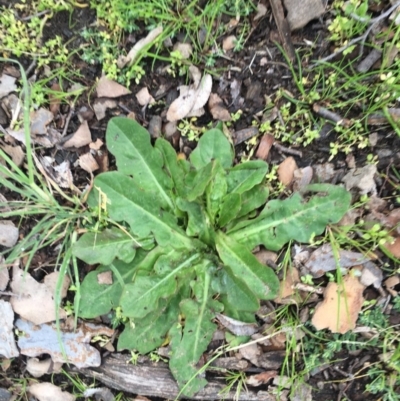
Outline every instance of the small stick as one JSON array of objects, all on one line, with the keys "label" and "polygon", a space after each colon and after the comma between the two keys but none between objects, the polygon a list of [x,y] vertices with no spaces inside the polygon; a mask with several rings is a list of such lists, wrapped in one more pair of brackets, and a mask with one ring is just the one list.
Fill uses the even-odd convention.
[{"label": "small stick", "polygon": [[65,122],[64,128],[62,133],[62,137],[64,137],[67,133],[67,132],[69,125],[71,119],[74,113],[74,108],[75,107],[71,106]]},{"label": "small stick", "polygon": [[283,153],[289,154],[293,155],[298,156],[301,158],[302,158],[302,152],[298,150],[291,149],[283,146],[283,145],[280,144],[275,142],[273,145],[276,148]]},{"label": "small stick", "polygon": [[327,109],[314,103],[313,107],[313,111],[321,117],[334,122],[339,125],[344,125],[342,126],[348,127],[350,126],[350,122],[349,120],[344,118],[338,114]]}]

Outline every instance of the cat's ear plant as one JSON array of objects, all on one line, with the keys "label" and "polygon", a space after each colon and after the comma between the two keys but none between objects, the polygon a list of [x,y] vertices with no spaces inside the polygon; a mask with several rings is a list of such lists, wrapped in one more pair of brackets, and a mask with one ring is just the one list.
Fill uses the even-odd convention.
[{"label": "cat's ear plant", "polygon": [[[207,347],[217,326],[213,321],[217,313],[223,313],[232,318],[253,323],[261,301],[276,298],[280,282],[272,269],[260,263],[252,253],[252,249],[261,245],[275,252],[290,240],[306,242],[314,235],[322,233],[327,224],[338,222],[350,206],[350,196],[343,188],[326,184],[310,185],[304,194],[297,193],[288,199],[267,201],[268,191],[264,181],[269,166],[263,161],[250,161],[233,166],[234,153],[229,141],[219,129],[212,129],[203,134],[189,160],[179,160],[172,146],[164,139],[157,139],[153,147],[148,132],[137,123],[126,118],[116,117],[109,122],[106,135],[108,149],[115,157],[118,170],[104,173],[96,177],[87,203],[92,209],[100,208],[112,223],[106,228],[85,233],[75,245],[73,252],[77,257],[90,264],[101,264],[98,268],[86,276],[82,284],[79,317],[93,318],[117,309],[125,328],[118,339],[118,350],[133,349],[145,354],[168,342],[171,350],[169,365],[174,376],[186,395],[191,395],[200,390],[207,382],[204,378],[196,376],[196,365]],[[106,284],[101,284],[99,273],[110,271],[113,279]]]}]

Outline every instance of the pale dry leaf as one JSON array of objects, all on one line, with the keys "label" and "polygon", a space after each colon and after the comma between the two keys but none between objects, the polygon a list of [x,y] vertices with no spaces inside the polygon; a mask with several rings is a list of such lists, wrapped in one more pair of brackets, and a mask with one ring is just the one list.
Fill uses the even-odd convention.
[{"label": "pale dry leaf", "polygon": [[226,107],[225,107],[221,98],[215,93],[211,93],[208,102],[208,107],[210,112],[212,116],[215,120],[226,121],[231,121],[231,116],[229,112]]},{"label": "pale dry leaf", "polygon": [[63,147],[66,148],[79,148],[89,144],[92,142],[91,134],[88,123],[87,121],[83,121],[76,132],[72,135],[72,137],[65,142],[64,141]]},{"label": "pale dry leaf", "polygon": [[167,115],[167,121],[177,121],[188,116],[191,113],[196,113],[196,111],[202,108],[206,104],[211,93],[212,85],[212,80],[211,75],[207,74],[201,79],[199,86],[196,90],[193,86],[188,87],[186,86],[180,86],[180,96],[172,102],[168,110]]},{"label": "pale dry leaf", "polygon": [[114,395],[112,394],[111,390],[105,387],[100,387],[102,388],[89,388],[84,391],[83,396],[86,398],[94,397],[96,401],[114,401],[115,399]]},{"label": "pale dry leaf", "polygon": [[146,37],[138,41],[129,52],[127,56],[120,55],[117,61],[117,66],[122,69],[127,63],[132,64],[136,59],[143,48],[149,45],[156,40],[159,35],[163,32],[163,27],[159,26],[150,31]]},{"label": "pale dry leaf", "polygon": [[334,165],[331,163],[326,163],[324,164],[320,164],[314,165],[314,172],[318,182],[323,183],[329,182],[333,179],[336,174],[336,173],[334,169]]},{"label": "pale dry leaf", "polygon": [[90,152],[80,155],[79,160],[79,164],[82,169],[90,173],[99,169],[99,166],[97,162],[93,156]]},{"label": "pale dry leaf", "polygon": [[4,220],[0,220],[0,245],[8,248],[12,247],[17,243],[19,236],[19,230],[14,224],[12,221]]},{"label": "pale dry leaf", "polygon": [[42,360],[35,358],[28,358],[26,366],[27,371],[34,377],[38,378],[46,374],[57,373],[61,373],[62,369],[62,363],[53,363],[51,358],[47,358]]},{"label": "pale dry leaf", "polygon": [[9,75],[3,73],[0,77],[0,99],[17,90],[17,87],[15,83],[16,82],[16,78]]},{"label": "pale dry leaf", "polygon": [[[43,283],[39,283],[27,273],[15,266],[13,268],[13,275],[11,283],[11,289],[17,295],[9,299],[14,311],[24,318],[35,324],[41,324],[47,322],[53,322],[56,318],[56,313],[54,295],[60,273],[54,272],[46,276]],[[65,297],[69,286],[70,280],[66,274],[63,279],[61,291],[61,300]],[[61,320],[66,317],[66,312],[59,307],[58,316]]]},{"label": "pale dry leaf", "polygon": [[66,160],[59,165],[54,165],[54,159],[49,156],[45,156],[40,159],[40,167],[44,170],[44,174],[45,174],[58,185],[62,188],[71,188],[73,185],[73,178],[72,174],[70,170],[70,165],[68,160]]},{"label": "pale dry leaf", "polygon": [[294,170],[294,174],[293,191],[300,191],[305,187],[310,184],[313,177],[313,171],[312,167],[308,166],[303,168]]},{"label": "pale dry leaf", "polygon": [[367,287],[371,285],[372,285],[376,288],[380,288],[382,283],[383,275],[382,270],[377,267],[373,262],[369,261],[362,265],[362,270],[360,278],[361,285],[362,284]]},{"label": "pale dry leaf", "polygon": [[151,95],[149,92],[147,87],[143,87],[139,92],[137,92],[135,96],[140,106],[146,106],[155,102],[155,100]]},{"label": "pale dry leaf", "polygon": [[9,282],[9,272],[7,267],[5,263],[4,262],[4,258],[1,254],[0,257],[0,291],[4,291],[6,288]]},{"label": "pale dry leaf", "polygon": [[299,29],[303,27],[309,22],[314,19],[321,17],[325,12],[325,3],[321,0],[303,0],[300,2],[297,0],[284,0],[284,5],[288,13],[286,18],[292,31]]},{"label": "pale dry leaf", "polygon": [[224,51],[227,51],[231,50],[235,47],[237,40],[235,36],[234,35],[230,35],[223,39],[222,47]]},{"label": "pale dry leaf", "polygon": [[99,80],[97,86],[96,91],[98,97],[116,98],[127,95],[131,93],[131,91],[122,85],[110,79],[103,75]]},{"label": "pale dry leaf", "polygon": [[306,262],[303,259],[303,264],[308,273],[309,273],[316,278],[320,277],[329,271],[336,270],[340,266],[343,274],[345,274],[348,268],[366,263],[370,260],[360,253],[346,250],[338,249],[338,259],[337,261],[331,245],[328,243],[321,246],[314,251]]},{"label": "pale dry leaf", "polygon": [[330,282],[326,288],[324,294],[324,300],[317,305],[312,319],[312,323],[317,330],[329,329],[332,333],[339,333],[343,334],[355,328],[358,315],[361,310],[364,301],[363,294],[365,286],[360,283],[359,279],[351,274],[347,274],[340,285],[334,282]]},{"label": "pale dry leaf", "polygon": [[[40,356],[48,353],[54,362],[73,364],[79,368],[92,367],[97,367],[101,365],[101,356],[99,351],[94,347],[89,344],[94,336],[103,336],[112,337],[114,334],[114,330],[105,326],[88,323],[80,323],[75,331],[73,327],[73,318],[70,327],[61,327],[61,332],[59,332],[55,324],[43,324],[37,325],[22,319],[18,319],[15,323],[16,328],[24,332],[25,336],[18,337],[18,344],[21,354],[32,357]],[[65,355],[61,349],[65,349]]]},{"label": "pale dry leaf", "polygon": [[31,125],[30,126],[31,136],[42,135],[46,134],[47,132],[47,126],[53,121],[54,117],[52,113],[48,110],[43,108],[40,108],[40,109],[31,113],[30,116]]},{"label": "pale dry leaf", "polygon": [[75,401],[76,397],[73,395],[65,391],[63,391],[58,387],[51,383],[47,382],[37,383],[33,384],[28,387],[28,391],[31,395],[35,397],[40,401]]},{"label": "pale dry leaf", "polygon": [[93,105],[93,109],[95,113],[97,120],[99,121],[106,117],[106,109],[112,109],[117,107],[117,102],[112,99],[108,99],[103,98],[99,99],[96,99]]},{"label": "pale dry leaf", "polygon": [[234,334],[238,336],[250,336],[258,331],[258,325],[253,323],[248,323],[242,322],[224,315],[217,313],[216,315],[219,322],[226,328]]},{"label": "pale dry leaf", "polygon": [[104,142],[99,138],[97,138],[96,141],[89,144],[89,148],[94,150],[96,151],[100,150],[100,149],[104,144]]},{"label": "pale dry leaf", "polygon": [[182,59],[189,59],[193,52],[192,44],[186,43],[177,42],[173,47],[173,51],[176,51],[180,53],[182,57]]},{"label": "pale dry leaf", "polygon": [[369,193],[376,194],[376,184],[374,180],[374,177],[377,172],[377,167],[373,164],[369,164],[361,168],[352,169],[344,176],[342,180],[345,184],[346,188],[348,191],[354,188],[359,190],[361,194],[365,194]]},{"label": "pale dry leaf", "polygon": [[288,186],[292,183],[294,176],[294,171],[298,168],[294,159],[292,156],[289,156],[281,163],[280,164],[277,171],[278,177],[278,179],[283,185]]},{"label": "pale dry leaf", "polygon": [[10,303],[0,299],[0,356],[8,359],[20,356],[19,355],[19,352],[16,346],[15,341],[13,329],[14,317],[14,313],[10,304]]},{"label": "pale dry leaf", "polygon": [[189,70],[190,76],[193,81],[193,86],[191,86],[195,89],[197,89],[200,83],[202,75],[200,69],[197,67],[191,64],[189,67]]},{"label": "pale dry leaf", "polygon": [[260,3],[258,3],[257,6],[257,12],[255,16],[254,17],[254,21],[258,21],[256,20],[260,19],[265,16],[267,12],[267,8],[264,4]]}]

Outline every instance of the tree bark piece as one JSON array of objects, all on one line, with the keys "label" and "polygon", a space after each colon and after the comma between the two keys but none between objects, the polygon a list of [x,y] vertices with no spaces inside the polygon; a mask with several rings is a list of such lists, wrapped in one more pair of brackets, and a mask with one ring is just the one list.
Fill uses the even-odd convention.
[{"label": "tree bark piece", "polygon": [[289,58],[292,62],[295,58],[295,53],[291,38],[291,30],[288,22],[284,16],[284,12],[281,0],[271,0],[270,3],[279,34],[283,47]]},{"label": "tree bark piece", "polygon": [[[145,396],[159,397],[165,399],[174,399],[179,395],[179,390],[175,380],[171,374],[167,364],[163,362],[154,363],[149,361],[139,362],[135,365],[129,363],[129,356],[118,354],[113,354],[104,358],[102,365],[100,367],[83,369],[72,368],[72,371],[77,372],[100,381],[110,388],[117,390]],[[243,390],[238,399],[234,390],[222,395],[218,394],[227,386],[224,382],[215,380],[209,380],[209,384],[203,389],[192,397],[186,399],[195,400],[219,400],[217,399],[231,400],[236,399],[240,401],[277,401],[274,396],[264,391],[247,391]]]}]

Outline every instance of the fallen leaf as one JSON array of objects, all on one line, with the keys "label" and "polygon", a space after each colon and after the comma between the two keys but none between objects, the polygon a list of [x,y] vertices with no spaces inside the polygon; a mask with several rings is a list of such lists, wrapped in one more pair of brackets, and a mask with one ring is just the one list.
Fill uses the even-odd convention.
[{"label": "fallen leaf", "polygon": [[19,356],[19,352],[16,346],[15,341],[13,328],[14,318],[14,313],[10,304],[10,303],[0,299],[0,356],[8,359],[17,357]]},{"label": "fallen leaf", "polygon": [[314,19],[321,17],[325,12],[325,3],[321,0],[304,0],[300,3],[296,0],[283,0],[285,7],[287,11],[287,15],[286,19],[289,24],[291,31],[299,29],[305,26],[309,22]]},{"label": "fallen leaf", "polygon": [[382,283],[383,275],[382,270],[377,267],[373,262],[369,261],[362,265],[362,270],[360,278],[360,283],[367,287],[371,285],[372,285],[376,288],[380,288]]},{"label": "fallen leaf", "polygon": [[246,141],[258,135],[259,131],[257,127],[250,127],[248,128],[242,129],[234,132],[232,135],[232,139],[235,145],[237,145]]},{"label": "fallen leaf", "polygon": [[73,185],[73,179],[72,174],[70,170],[70,165],[68,160],[66,160],[59,165],[54,165],[54,159],[49,156],[45,156],[39,159],[39,166],[43,171],[44,175],[46,175],[58,185],[62,188],[71,188]]},{"label": "fallen leaf", "polygon": [[211,114],[214,119],[222,121],[231,121],[231,116],[229,112],[225,106],[224,105],[222,100],[217,94],[213,93],[211,93],[208,102],[208,107]]},{"label": "fallen leaf", "polygon": [[39,360],[38,358],[28,358],[26,366],[27,370],[33,377],[38,378],[46,374],[57,373],[61,373],[62,369],[62,363],[53,363],[52,358],[47,358],[43,360]]},{"label": "fallen leaf", "polygon": [[327,163],[323,164],[320,164],[314,165],[314,172],[318,182],[323,183],[330,182],[336,174],[334,167],[332,163]]},{"label": "fallen leaf", "polygon": [[4,220],[0,220],[0,245],[8,248],[12,247],[17,243],[19,236],[19,231],[12,221]]},{"label": "fallen leaf", "polygon": [[18,167],[22,165],[23,161],[24,161],[25,155],[21,147],[22,146],[14,146],[4,143],[0,142],[0,146],[4,151],[6,153],[10,156],[12,160]]},{"label": "fallen leaf", "polygon": [[[55,321],[57,315],[55,307],[54,293],[55,293],[60,272],[54,272],[46,276],[43,283],[37,282],[32,276],[15,266],[13,268],[13,277],[11,283],[11,288],[16,296],[10,298],[10,302],[15,312],[25,319],[36,324]],[[63,279],[60,296],[62,300],[65,297],[69,286],[70,280],[66,274]],[[66,317],[65,311],[59,307],[58,316],[61,320]]]},{"label": "fallen leaf", "polygon": [[99,79],[96,90],[98,98],[102,97],[111,98],[116,98],[127,95],[131,93],[131,91],[120,84],[110,79],[105,76],[103,76]]},{"label": "fallen leaf", "polygon": [[0,291],[4,291],[6,288],[9,282],[9,272],[7,267],[4,262],[4,258],[1,254],[0,256]]},{"label": "fallen leaf", "polygon": [[[48,353],[54,362],[73,364],[79,368],[92,367],[97,367],[101,365],[101,359],[100,352],[94,347],[90,345],[90,341],[94,336],[103,335],[110,337],[114,334],[114,330],[107,327],[90,323],[81,323],[74,332],[69,328],[65,330],[61,326],[61,332],[59,333],[55,324],[43,324],[37,325],[22,319],[17,319],[15,326],[26,334],[18,338],[18,344],[21,354],[32,357],[37,357]],[[66,361],[60,346],[60,340],[66,355],[67,359]]]},{"label": "fallen leaf", "polygon": [[313,251],[307,262],[303,260],[303,265],[312,276],[316,278],[323,276],[328,271],[336,270],[339,265],[345,275],[347,269],[354,266],[363,264],[369,261],[363,254],[356,252],[345,250],[338,250],[338,262],[336,259],[331,244],[327,243]]},{"label": "fallen leaf", "polygon": [[82,169],[90,173],[99,169],[99,166],[93,155],[89,152],[79,156],[79,164]]},{"label": "fallen leaf", "polygon": [[293,191],[300,191],[305,187],[310,184],[313,177],[313,169],[309,166],[300,169],[296,169],[294,172]]},{"label": "fallen leaf", "polygon": [[251,375],[246,379],[246,383],[251,386],[256,387],[257,387],[263,384],[267,383],[279,373],[275,370],[269,370],[271,371],[266,371],[255,375]]},{"label": "fallen leaf", "polygon": [[113,284],[112,273],[111,271],[104,271],[106,272],[99,273],[97,276],[97,282],[100,284],[109,285]]},{"label": "fallen leaf", "polygon": [[51,89],[54,92],[50,92],[48,96],[49,98],[49,106],[51,113],[55,116],[58,114],[60,107],[61,102],[61,98],[60,93],[56,93],[58,92],[62,92],[61,86],[56,82],[52,84]]},{"label": "fallen leaf", "polygon": [[127,56],[120,55],[117,61],[117,66],[122,69],[127,63],[132,64],[136,59],[142,49],[146,46],[152,43],[163,31],[163,27],[159,26],[150,31],[146,37],[138,41],[129,52]]},{"label": "fallen leaf", "polygon": [[280,289],[278,297],[274,300],[276,303],[283,304],[291,303],[302,300],[301,297],[292,297],[292,295],[296,294],[295,285],[300,282],[300,278],[299,273],[296,267],[292,267],[292,268],[288,270],[283,278],[280,283]]},{"label": "fallen leaf", "polygon": [[42,135],[46,134],[47,132],[47,128],[48,124],[53,121],[54,117],[52,113],[48,110],[43,108],[40,108],[40,109],[31,113],[30,116],[31,125],[30,126],[31,136]]},{"label": "fallen leaf", "polygon": [[226,328],[234,334],[238,336],[250,336],[258,331],[258,325],[253,323],[245,323],[229,317],[218,313],[216,315],[219,322]]},{"label": "fallen leaf", "polygon": [[247,345],[242,346],[239,350],[240,355],[244,358],[250,361],[253,365],[258,366],[259,366],[258,361],[258,357],[262,354],[261,350],[257,344],[256,343],[252,343]]},{"label": "fallen leaf", "polygon": [[96,400],[107,401],[114,401],[115,399],[110,389],[103,387],[99,388],[90,388],[86,389],[83,393],[83,396],[86,398],[94,397]]},{"label": "fallen leaf", "polygon": [[146,106],[155,102],[155,100],[151,95],[149,92],[147,87],[143,87],[139,92],[137,92],[135,96],[138,102],[141,106]]},{"label": "fallen leaf", "polygon": [[398,296],[398,291],[394,290],[394,287],[400,284],[400,275],[394,275],[385,280],[384,284],[388,292],[394,297]]},{"label": "fallen leaf", "polygon": [[294,176],[294,171],[298,168],[294,159],[291,155],[285,159],[279,166],[277,171],[278,175],[278,179],[283,185],[288,186],[292,183]]},{"label": "fallen leaf", "polygon": [[344,176],[342,180],[345,184],[346,188],[348,191],[354,188],[359,189],[360,194],[365,194],[369,193],[376,194],[376,185],[374,180],[374,176],[377,172],[377,167],[373,164],[369,164],[361,168],[352,169]]},{"label": "fallen leaf", "polygon": [[100,148],[104,145],[103,141],[99,138],[97,138],[96,141],[89,144],[89,148],[97,151],[101,149]]},{"label": "fallen leaf", "polygon": [[15,83],[16,82],[16,78],[9,75],[3,73],[0,77],[0,99],[17,90],[17,87]]},{"label": "fallen leaf", "polygon": [[237,40],[235,36],[234,35],[230,35],[223,39],[222,47],[224,51],[227,51],[231,50],[235,47]]},{"label": "fallen leaf", "polygon": [[94,101],[93,108],[94,111],[97,119],[99,121],[106,117],[106,109],[112,109],[117,107],[117,103],[115,100],[102,98],[101,99],[97,99]]},{"label": "fallen leaf", "polygon": [[361,310],[364,300],[362,295],[365,288],[360,282],[358,278],[353,276],[351,273],[343,278],[341,285],[330,281],[324,292],[324,300],[317,305],[312,319],[312,323],[317,330],[328,329],[334,333],[339,333],[343,334],[355,328],[358,315]]},{"label": "fallen leaf", "polygon": [[258,148],[256,152],[256,158],[263,160],[267,159],[271,148],[275,140],[274,136],[273,136],[269,134],[265,134],[261,139]]},{"label": "fallen leaf", "polygon": [[387,243],[382,246],[389,252],[389,253],[395,257],[395,258],[400,259],[400,237],[396,237],[392,243]]},{"label": "fallen leaf", "polygon": [[64,142],[63,147],[66,148],[79,148],[89,144],[92,142],[91,133],[87,121],[83,121],[83,122],[79,127],[77,131],[73,134],[71,138]]},{"label": "fallen leaf", "polygon": [[211,93],[212,85],[212,79],[210,74],[205,74],[201,80],[197,88],[192,85],[190,87],[184,86],[180,86],[180,96],[172,102],[167,112],[167,121],[176,121],[186,117],[191,113],[195,112],[200,109],[206,104]]},{"label": "fallen leaf", "polygon": [[40,401],[73,401],[77,398],[75,396],[65,391],[63,391],[58,387],[51,383],[47,382],[37,383],[33,384],[28,387],[28,391],[31,395],[35,397]]},{"label": "fallen leaf", "polygon": [[258,21],[256,20],[260,19],[265,16],[267,12],[267,8],[264,4],[260,3],[258,3],[257,6],[257,12],[255,16],[254,17],[254,21]]}]

